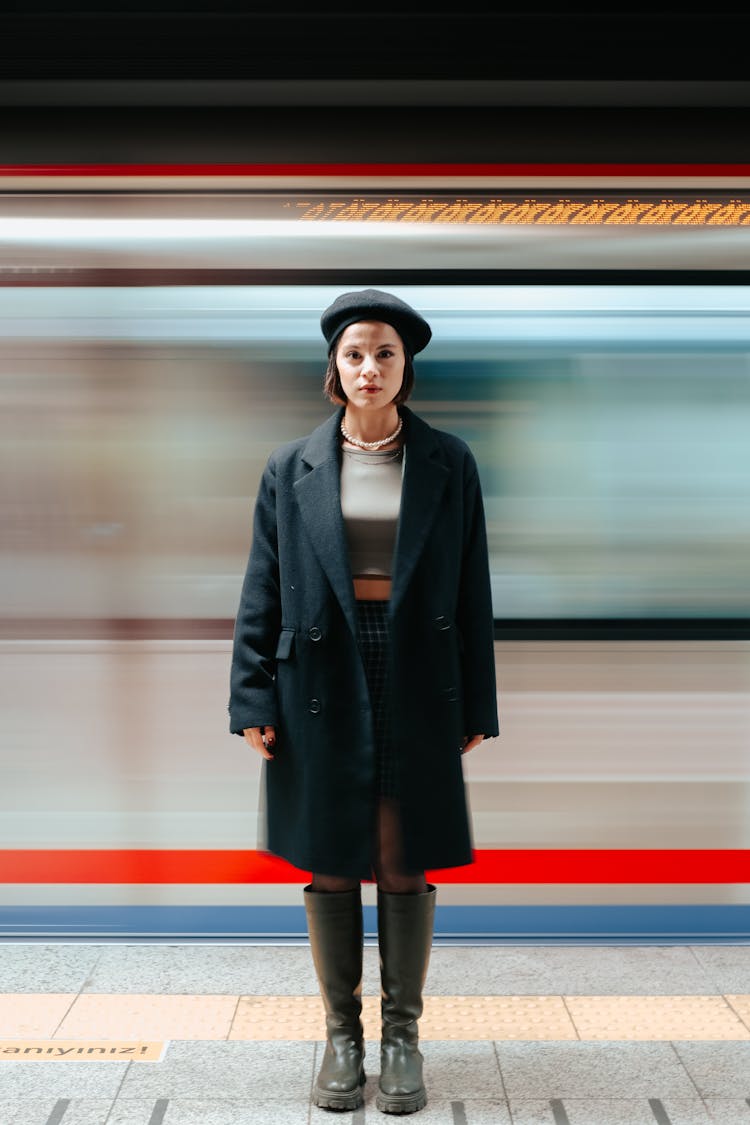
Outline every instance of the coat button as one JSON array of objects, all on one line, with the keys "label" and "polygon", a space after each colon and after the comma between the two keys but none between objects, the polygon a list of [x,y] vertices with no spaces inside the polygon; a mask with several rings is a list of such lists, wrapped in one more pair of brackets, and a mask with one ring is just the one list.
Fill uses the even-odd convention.
[{"label": "coat button", "polygon": [[434,619],[434,625],[437,630],[442,631],[446,630],[450,628],[450,623],[447,617],[442,614]]},{"label": "coat button", "polygon": [[458,697],[458,693],[456,687],[447,687],[442,690],[442,694],[446,700],[452,702],[456,701]]},{"label": "coat button", "polygon": [[316,714],[320,712],[322,708],[321,700],[314,698],[309,701],[309,709],[310,713]]},{"label": "coat button", "polygon": [[308,631],[308,635],[311,640],[315,642],[319,641],[322,637],[322,633],[320,628],[316,626],[312,626]]}]

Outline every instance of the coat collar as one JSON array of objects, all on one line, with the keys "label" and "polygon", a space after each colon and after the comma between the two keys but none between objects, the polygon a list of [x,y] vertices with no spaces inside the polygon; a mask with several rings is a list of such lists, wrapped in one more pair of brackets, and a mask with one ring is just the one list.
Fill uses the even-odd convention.
[{"label": "coat collar", "polygon": [[[341,507],[340,480],[340,424],[345,408],[341,407],[311,433],[302,451],[302,458],[311,470],[295,483],[295,491],[308,534],[321,564],[355,636],[357,631],[355,601],[348,556],[348,549]],[[394,614],[405,594],[444,491],[449,471],[441,456],[440,446],[433,428],[404,405],[398,409],[403,417],[406,452],[401,504],[394,555],[392,594],[389,613]]]},{"label": "coat collar", "polygon": [[344,407],[340,407],[310,434],[304,446],[302,453],[302,458],[310,467],[314,468],[331,460],[338,462],[341,437],[340,430],[340,424],[344,414]]}]

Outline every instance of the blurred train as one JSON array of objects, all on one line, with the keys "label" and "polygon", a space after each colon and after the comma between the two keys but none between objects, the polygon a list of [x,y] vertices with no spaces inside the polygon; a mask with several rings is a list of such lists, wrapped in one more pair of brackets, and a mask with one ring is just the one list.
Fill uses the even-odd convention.
[{"label": "blurred train", "polygon": [[[2,776],[0,933],[7,939],[305,940],[300,888],[307,876],[257,851],[260,763],[228,729],[226,712],[232,628],[250,542],[254,493],[266,458],[277,444],[307,432],[328,415],[319,313],[341,290],[375,285],[397,293],[428,317],[434,340],[417,362],[412,407],[433,425],[462,435],[476,453],[484,492],[490,542],[501,734],[463,759],[475,832],[476,865],[431,875],[439,885],[436,941],[688,941],[750,939],[750,211],[746,182],[666,174],[630,179],[557,174],[556,179],[434,167],[424,174],[286,173],[131,175],[6,171],[0,187],[0,568]],[[367,886],[366,927],[374,933],[374,887]]]}]

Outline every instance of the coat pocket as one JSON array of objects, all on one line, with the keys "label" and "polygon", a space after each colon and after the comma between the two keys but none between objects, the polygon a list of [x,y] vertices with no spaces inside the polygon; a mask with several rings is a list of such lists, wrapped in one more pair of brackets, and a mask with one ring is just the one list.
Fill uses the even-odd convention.
[{"label": "coat pocket", "polygon": [[275,656],[275,660],[289,660],[293,653],[295,632],[294,628],[282,628],[278,641]]}]

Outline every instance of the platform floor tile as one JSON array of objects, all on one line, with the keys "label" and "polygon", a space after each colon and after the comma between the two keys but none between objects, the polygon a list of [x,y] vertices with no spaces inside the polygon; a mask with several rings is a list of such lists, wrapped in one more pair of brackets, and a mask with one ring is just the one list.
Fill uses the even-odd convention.
[{"label": "platform floor tile", "polygon": [[[750,1096],[750,1042],[720,1043],[689,1042],[674,1042],[674,1050],[689,1074],[699,1095],[705,1099],[735,1097],[745,1098]],[[750,1107],[748,1107],[748,1121],[750,1121]]]},{"label": "platform floor tile", "polygon": [[0,1100],[60,1098],[67,1099],[76,1098],[115,1099],[130,1064],[124,1061],[56,1060],[34,1061],[16,1060],[3,1062],[0,1066]]},{"label": "platform floor tile", "polygon": [[[675,1093],[674,1073],[663,1048],[680,1048],[683,1044],[508,1044],[433,1042],[425,1046],[425,1075],[429,1103],[414,1121],[423,1125],[749,1125],[750,1096],[701,1098],[691,1080],[718,1060],[713,1079],[722,1083],[732,1073],[740,1082],[747,1072],[734,1070],[747,1061],[739,1044],[720,1043],[688,1062],[695,1067],[689,1083],[690,1093]],[[331,1125],[332,1115],[310,1104],[310,1091],[324,1045],[278,1043],[211,1044],[171,1043],[169,1059],[157,1064],[98,1064],[118,1073],[117,1090],[75,1093],[75,1071],[85,1064],[18,1064],[2,1069],[6,1074],[30,1072],[51,1077],[58,1090],[23,1087],[0,1096],[1,1125],[247,1125]],[[338,1113],[335,1120],[359,1125],[385,1120],[375,1106],[378,1070],[377,1044],[371,1044],[364,1107],[352,1113]],[[533,1070],[537,1097],[513,1096],[515,1088],[529,1086]],[[124,1082],[123,1066],[130,1067]]]},{"label": "platform floor tile", "polygon": [[[310,1118],[309,1098],[305,1100],[291,1100],[281,1097],[274,1099],[249,1099],[217,1101],[177,1098],[165,1099],[164,1112],[160,1114],[154,1102],[129,1099],[118,1099],[105,1125],[156,1125],[154,1118],[158,1118],[158,1125],[308,1125]],[[337,1114],[331,1120],[343,1124],[352,1120],[353,1114]],[[65,1118],[59,1125],[69,1125]],[[327,1120],[333,1116],[328,1113]]]},{"label": "platform floor tile", "polygon": [[660,1097],[693,1098],[697,1090],[670,1042],[638,1042],[514,1043],[496,1043],[497,1056],[502,1073],[506,1095],[510,1101],[534,1099],[626,1099]]},{"label": "platform floor tile", "polygon": [[718,943],[690,947],[695,958],[709,978],[712,986],[705,991],[714,991],[724,993],[750,993],[750,943],[734,945]]},{"label": "platform floor tile", "polygon": [[0,962],[0,992],[77,992],[84,988],[102,953],[102,945],[83,943],[31,943],[3,941]]},{"label": "platform floor tile", "polygon": [[[555,995],[667,995],[750,994],[750,943],[743,945],[640,946],[626,945],[567,945],[433,946],[428,972],[427,991],[432,994]],[[103,993],[313,995],[318,991],[308,945],[275,945],[188,943],[27,943],[3,942],[0,963],[0,992],[58,993],[79,992]],[[367,944],[364,951],[364,991],[378,991],[378,949]]]},{"label": "platform floor tile", "polygon": [[[432,1098],[440,1100],[452,1099],[478,1101],[488,1100],[501,1101],[507,1099],[494,1045],[489,1042],[435,1042],[423,1045],[425,1083]],[[379,1043],[374,1042],[370,1053],[373,1075],[379,1074]],[[322,1042],[317,1056],[321,1058]]]},{"label": "platform floor tile", "polygon": [[311,1043],[267,1042],[208,1042],[198,1045],[194,1042],[174,1041],[163,1061],[156,1064],[131,1065],[122,1082],[118,1096],[125,1098],[172,1098],[216,1100],[237,1099],[252,1101],[275,1100],[308,1102],[312,1088],[315,1045]]},{"label": "platform floor tile", "polygon": [[[712,1118],[699,1098],[663,1098],[637,1098],[605,1099],[590,1099],[584,1100],[577,1098],[523,1101],[515,1101],[511,1103],[513,1125],[712,1125]],[[469,1120],[465,1125],[473,1125]]]},{"label": "platform floor tile", "polygon": [[[432,994],[463,994],[621,995],[625,994],[662,995],[712,994],[725,992],[750,993],[750,987],[725,986],[720,962],[713,962],[711,970],[698,960],[691,946],[606,946],[565,946],[436,947],[432,950],[427,979],[427,991]],[[727,963],[732,969],[731,981],[744,978],[750,983],[750,945],[744,952],[736,951],[734,960]]]},{"label": "platform floor tile", "polygon": [[[376,1125],[391,1121],[408,1120],[420,1125],[513,1125],[507,1104],[501,1101],[447,1101],[428,1096],[428,1104],[414,1117],[402,1118],[385,1116],[377,1110],[375,1102],[375,1084],[365,1090],[365,1104],[357,1111],[332,1113],[314,1106],[282,1101],[233,1101],[224,1103],[193,1101],[177,1098],[169,1100],[161,1125],[278,1125],[329,1125],[333,1122],[343,1125],[363,1125],[367,1122]],[[143,1116],[144,1110],[151,1108],[149,1103],[118,1101],[106,1125],[149,1125],[149,1115]]]},{"label": "platform floor tile", "polygon": [[[112,1106],[112,1099],[103,1099],[76,1097],[51,1097],[46,1099],[32,1098],[21,1100],[0,1099],[0,1120],[3,1125],[61,1125],[101,1125],[105,1122],[109,1125],[108,1115]],[[148,1113],[136,1125],[146,1125],[154,1103],[149,1103]]]},{"label": "platform floor tile", "polygon": [[750,1097],[746,1098],[706,1098],[705,1102],[712,1122],[716,1125],[747,1125],[750,1121]]},{"label": "platform floor tile", "polygon": [[[101,993],[129,992],[146,993],[276,994],[311,995],[317,992],[317,985],[309,946],[266,946],[252,945],[226,946],[165,944],[108,946],[102,950],[86,982],[86,991]],[[366,970],[374,981],[377,970],[377,950],[365,949]]]}]

